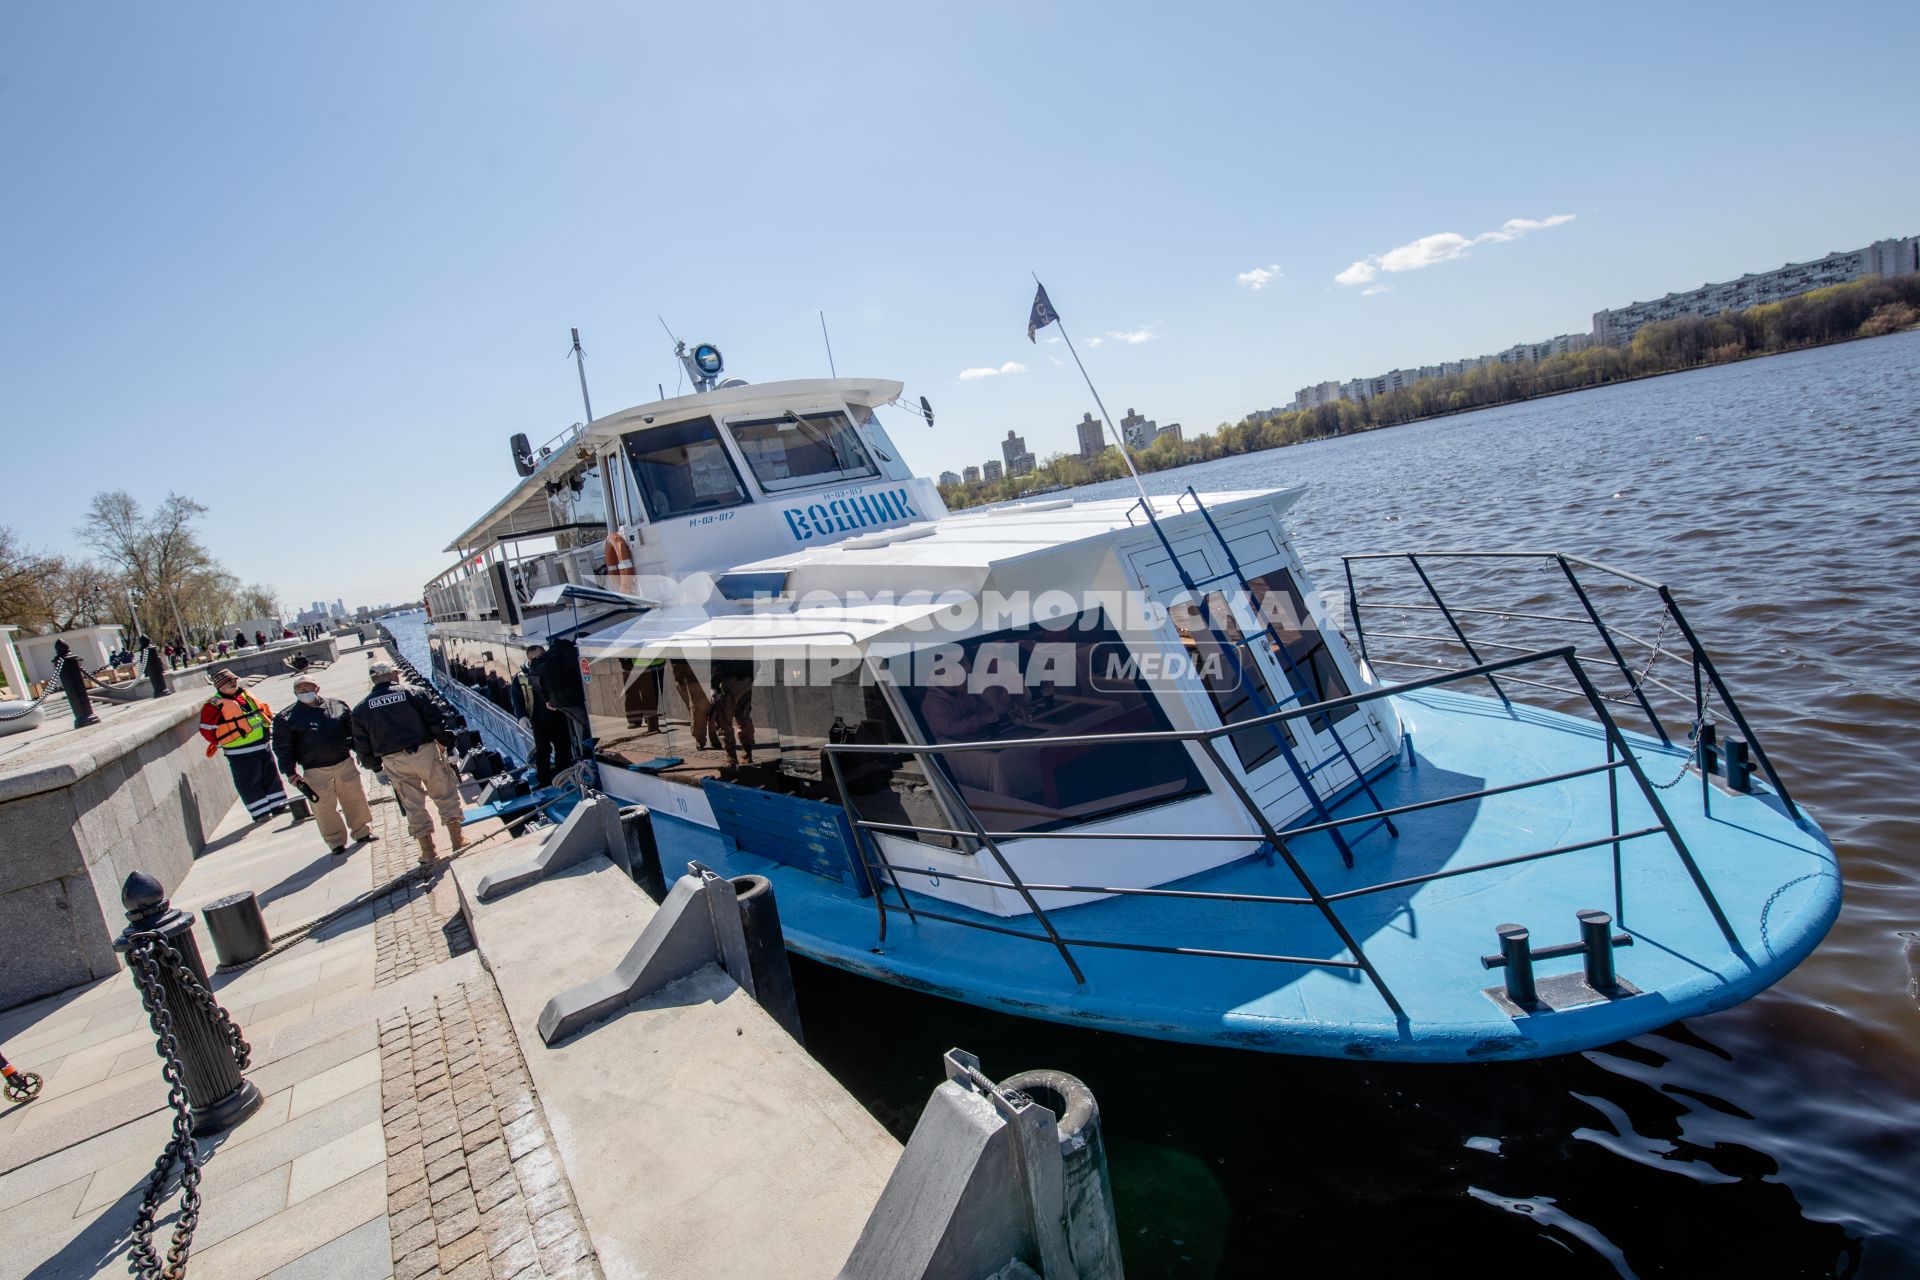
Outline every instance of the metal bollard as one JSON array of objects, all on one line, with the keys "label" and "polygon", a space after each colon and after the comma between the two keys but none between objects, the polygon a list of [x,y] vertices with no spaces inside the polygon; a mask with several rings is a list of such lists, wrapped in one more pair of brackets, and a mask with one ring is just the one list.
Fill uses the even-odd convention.
[{"label": "metal bollard", "polygon": [[657,838],[652,828],[650,811],[643,805],[625,805],[619,809],[619,819],[627,855],[627,865],[636,884],[656,905],[664,900],[668,889],[661,864]]},{"label": "metal bollard", "polygon": [[1530,948],[1530,934],[1527,928],[1519,924],[1505,923],[1495,927],[1501,949],[1501,959],[1505,972],[1505,984],[1507,995],[1515,1004],[1525,1008],[1537,1003],[1537,991],[1533,970],[1533,958]]},{"label": "metal bollard", "polygon": [[1698,745],[1698,762],[1702,774],[1711,774],[1718,771],[1720,758],[1717,728],[1712,721],[1702,723]]},{"label": "metal bollard", "polygon": [[1727,785],[1731,790],[1742,793],[1750,793],[1752,789],[1751,776],[1752,770],[1748,743],[1743,739],[1729,737],[1725,744],[1725,764]]},{"label": "metal bollard", "polygon": [[800,1044],[804,1044],[798,1003],[785,948],[783,931],[771,882],[761,875],[732,877],[744,934],[756,1002]]},{"label": "metal bollard", "polygon": [[113,947],[124,956],[160,1038],[159,1051],[177,1070],[192,1108],[192,1134],[201,1136],[226,1130],[251,1115],[263,1102],[259,1089],[242,1075],[250,1059],[250,1047],[212,994],[211,983],[194,939],[192,916],[170,906],[161,883],[137,871],[128,877],[121,892],[129,923]]},{"label": "metal bollard", "polygon": [[1604,911],[1590,909],[1576,912],[1580,928],[1585,978],[1586,984],[1597,992],[1613,993],[1618,987],[1613,954],[1612,916]]},{"label": "metal bollard", "polygon": [[1003,1090],[1020,1092],[1055,1114],[1063,1164],[1064,1204],[1069,1245],[1078,1278],[1097,1280],[1123,1275],[1115,1211],[1097,1100],[1081,1080],[1064,1072],[1043,1069],[1021,1072],[1000,1083]]}]

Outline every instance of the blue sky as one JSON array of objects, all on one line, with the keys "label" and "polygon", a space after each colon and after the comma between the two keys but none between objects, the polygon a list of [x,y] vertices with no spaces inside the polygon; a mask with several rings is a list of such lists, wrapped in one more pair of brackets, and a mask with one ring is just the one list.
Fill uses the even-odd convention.
[{"label": "blue sky", "polygon": [[986,459],[1010,426],[1040,455],[1068,448],[1088,395],[1058,345],[1028,345],[1023,326],[1038,270],[1110,405],[1200,429],[1288,400],[1302,384],[1483,352],[1589,326],[1591,311],[1920,229],[1910,5],[1331,6],[1327,5],[344,5],[13,5],[0,12],[0,429],[17,474],[0,514],[35,546],[70,550],[73,522],[93,491],[121,486],[150,501],[175,488],[208,502],[207,541],[243,579],[272,581],[287,601],[413,597],[449,538],[512,483],[507,435],[549,436],[581,416],[566,330],[581,327],[598,412],[645,400],[676,379],[658,313],[684,338],[719,342],[734,373],[756,380],[824,374],[816,310],[826,310],[840,372],[901,378],[937,406],[937,431],[894,417],[894,435],[924,473]]}]

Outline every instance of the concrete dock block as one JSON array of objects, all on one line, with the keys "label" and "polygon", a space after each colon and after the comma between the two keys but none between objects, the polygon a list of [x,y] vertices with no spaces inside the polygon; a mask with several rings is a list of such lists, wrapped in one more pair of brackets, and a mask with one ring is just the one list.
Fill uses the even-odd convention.
[{"label": "concrete dock block", "polygon": [[[573,866],[591,857],[609,855],[607,835],[610,813],[613,832],[618,836],[619,822],[616,802],[604,796],[595,796],[578,803],[562,823],[540,843],[537,853],[522,862],[495,870],[482,878],[475,888],[475,896],[484,903]],[[624,854],[623,839],[618,846]]]},{"label": "concrete dock block", "polygon": [[713,924],[706,886],[700,878],[689,874],[676,882],[638,938],[613,971],[563,991],[549,999],[539,1015],[538,1028],[542,1041],[551,1046],[578,1030],[612,1014],[707,965],[721,962],[721,950]]}]

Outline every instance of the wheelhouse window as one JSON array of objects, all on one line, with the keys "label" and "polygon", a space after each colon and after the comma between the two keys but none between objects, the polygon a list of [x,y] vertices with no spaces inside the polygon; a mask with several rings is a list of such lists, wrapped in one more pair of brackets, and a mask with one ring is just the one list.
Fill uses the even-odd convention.
[{"label": "wheelhouse window", "polygon": [[[1169,613],[1181,637],[1189,665],[1200,677],[1225,726],[1283,709],[1261,670],[1223,593],[1215,592],[1207,595],[1204,610],[1187,601],[1173,606]],[[1281,751],[1273,729],[1279,729],[1290,747],[1298,747],[1288,722],[1282,721],[1271,727],[1259,726],[1236,731],[1229,735],[1242,766],[1250,771],[1275,758]],[[1216,630],[1232,648],[1231,659],[1213,634]]]},{"label": "wheelhouse window", "polygon": [[749,498],[712,418],[705,417],[641,430],[625,436],[625,445],[635,480],[651,520],[657,521],[737,505]]},{"label": "wheelhouse window", "polygon": [[[1305,704],[1349,696],[1350,690],[1293,578],[1288,570],[1275,570],[1249,581],[1255,608],[1279,637],[1285,656],[1279,660],[1289,679],[1303,691]],[[1358,712],[1358,705],[1351,704],[1328,713],[1336,723]]]},{"label": "wheelhouse window", "polygon": [[845,413],[835,412],[805,414],[788,413],[769,418],[729,422],[728,428],[762,488],[770,492],[841,481],[850,481],[879,475],[877,468]]},{"label": "wheelhouse window", "polygon": [[894,656],[886,669],[928,743],[996,741],[1007,746],[933,756],[988,830],[1034,833],[1094,820],[1204,792],[1205,786],[1184,744],[1166,741],[1098,743],[1054,742],[1049,740],[1167,730],[1171,725],[1141,676],[1124,642],[1098,609],[1062,625],[1034,625]]}]

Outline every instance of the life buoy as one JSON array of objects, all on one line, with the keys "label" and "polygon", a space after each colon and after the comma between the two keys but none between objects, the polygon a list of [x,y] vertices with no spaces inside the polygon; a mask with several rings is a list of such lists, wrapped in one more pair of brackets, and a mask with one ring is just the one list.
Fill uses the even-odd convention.
[{"label": "life buoy", "polygon": [[635,578],[635,566],[630,545],[618,529],[610,531],[603,543],[603,553],[606,564],[606,576],[610,582],[617,586],[629,583]]}]

